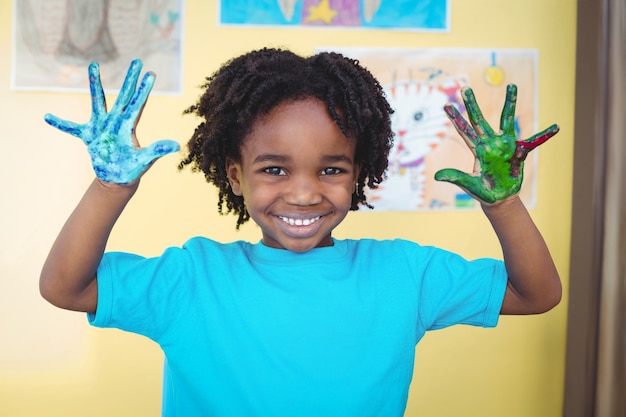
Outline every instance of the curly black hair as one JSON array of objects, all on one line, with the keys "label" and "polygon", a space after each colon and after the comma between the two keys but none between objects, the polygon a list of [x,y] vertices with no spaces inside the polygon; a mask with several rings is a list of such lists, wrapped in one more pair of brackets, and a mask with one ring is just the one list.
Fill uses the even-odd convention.
[{"label": "curly black hair", "polygon": [[188,143],[188,155],[178,165],[179,170],[190,164],[193,171],[202,171],[207,181],[219,188],[218,210],[220,214],[232,212],[238,216],[237,228],[250,218],[242,197],[233,194],[227,177],[226,164],[227,158],[241,163],[240,149],[243,141],[257,119],[267,114],[275,107],[284,102],[315,98],[325,103],[329,114],[346,137],[357,139],[355,161],[361,168],[356,189],[352,196],[351,210],[357,210],[360,204],[371,207],[366,198],[363,187],[376,188],[381,182],[388,164],[388,156],[393,140],[390,117],[393,112],[385,97],[381,85],[368,70],[361,66],[358,61],[333,52],[322,52],[305,58],[285,49],[265,48],[244,54],[229,61],[206,80],[202,87],[205,91],[194,105],[185,110],[184,114],[195,114],[203,120],[197,127]]}]

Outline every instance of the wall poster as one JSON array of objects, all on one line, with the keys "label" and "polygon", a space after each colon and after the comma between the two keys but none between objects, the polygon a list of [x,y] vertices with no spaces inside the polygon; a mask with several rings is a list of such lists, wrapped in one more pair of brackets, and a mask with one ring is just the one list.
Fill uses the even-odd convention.
[{"label": "wall poster", "polygon": [[70,91],[88,91],[87,68],[90,62],[96,61],[100,64],[103,84],[108,92],[113,92],[109,86],[120,87],[130,63],[134,58],[143,59],[144,68],[155,72],[158,76],[154,89],[154,94],[181,94],[181,65],[183,0],[14,0],[12,88],[19,90]]},{"label": "wall poster", "polygon": [[222,25],[247,25],[305,27],[328,27],[337,28],[388,29],[430,31],[444,32],[449,30],[449,0],[257,0],[253,2],[246,0],[220,0],[219,20]]},{"label": "wall poster", "polygon": [[[478,208],[478,203],[455,185],[434,180],[434,173],[443,168],[453,168],[472,173],[474,159],[467,146],[449,121],[443,110],[444,103],[454,103],[463,116],[468,117],[459,92],[462,87],[471,85],[484,116],[495,131],[499,131],[500,116],[506,95],[506,84],[513,83],[519,87],[515,122],[518,139],[525,139],[537,132],[537,76],[538,54],[537,50],[515,49],[401,49],[365,48],[324,48],[357,59],[379,79],[395,112],[392,121],[395,138],[386,179],[378,189],[370,192],[368,199],[378,211],[456,210]],[[529,208],[535,205],[535,173],[538,148],[526,158],[524,182],[519,195]]]}]

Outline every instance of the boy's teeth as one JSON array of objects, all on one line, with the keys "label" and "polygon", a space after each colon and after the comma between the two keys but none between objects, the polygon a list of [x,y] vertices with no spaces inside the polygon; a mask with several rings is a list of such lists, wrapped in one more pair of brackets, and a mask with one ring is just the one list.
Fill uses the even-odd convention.
[{"label": "boy's teeth", "polygon": [[321,217],[316,217],[308,219],[295,219],[282,216],[280,216],[281,220],[293,226],[293,225],[298,226],[307,226],[312,224],[317,221]]}]

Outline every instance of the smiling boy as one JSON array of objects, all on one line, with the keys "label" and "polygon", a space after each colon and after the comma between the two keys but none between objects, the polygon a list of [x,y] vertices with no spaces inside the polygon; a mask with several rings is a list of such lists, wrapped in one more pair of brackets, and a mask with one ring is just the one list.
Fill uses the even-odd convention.
[{"label": "smiling boy", "polygon": [[[501,243],[505,261],[490,259],[467,260],[451,252],[403,240],[336,240],[331,233],[350,211],[368,204],[364,188],[375,188],[383,179],[392,139],[389,105],[377,80],[354,60],[329,52],[305,58],[284,50],[264,49],[234,58],[208,79],[199,101],[187,111],[203,118],[188,144],[188,153],[178,168],[190,165],[219,189],[218,210],[238,214],[237,226],[251,219],[261,227],[262,241],[222,243],[198,236],[153,258],[119,252],[104,252],[110,231],[140,183],[140,177],[156,159],[179,148],[176,143],[163,140],[141,149],[133,133],[155,77],[147,72],[137,89],[141,63],[135,60],[113,109],[107,113],[97,65],[90,66],[93,117],[87,124],[75,124],[47,114],[47,122],[86,141],[97,176],[62,229],[43,268],[40,283],[42,296],[59,307],[87,312],[91,325],[113,327],[143,335],[157,342],[165,353],[163,416],[368,416],[401,417],[405,410],[412,375],[415,347],[427,331],[458,324],[494,327],[500,314],[533,314],[547,311],[560,301],[561,283],[547,246],[517,194],[521,183],[525,154],[557,132],[553,127],[522,142],[514,137],[511,123],[516,91],[508,88],[501,133],[496,133],[486,124],[469,90],[464,90],[471,126],[450,107],[445,110],[478,159],[473,175],[447,170],[438,179],[455,182],[479,200]],[[486,158],[500,170],[480,170]]]}]

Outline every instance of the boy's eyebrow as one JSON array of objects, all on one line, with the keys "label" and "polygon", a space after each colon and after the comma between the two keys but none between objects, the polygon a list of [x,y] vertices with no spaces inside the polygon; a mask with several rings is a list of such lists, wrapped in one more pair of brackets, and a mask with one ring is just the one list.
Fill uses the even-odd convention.
[{"label": "boy's eyebrow", "polygon": [[[290,161],[292,158],[286,155],[274,154],[260,154],[254,159],[253,163],[257,164],[270,162],[275,163],[284,163]],[[333,154],[331,155],[324,155],[322,158],[323,162],[328,163],[338,163],[342,162],[346,163],[351,164],[353,163],[353,159],[347,155],[343,154]]]},{"label": "boy's eyebrow", "polygon": [[290,159],[289,157],[285,155],[273,154],[260,154],[254,159],[253,163],[277,162],[285,162],[289,160]]},{"label": "boy's eyebrow", "polygon": [[334,154],[332,155],[326,155],[322,158],[324,162],[331,163],[344,162],[349,164],[353,164],[353,159],[350,157],[344,154]]}]

